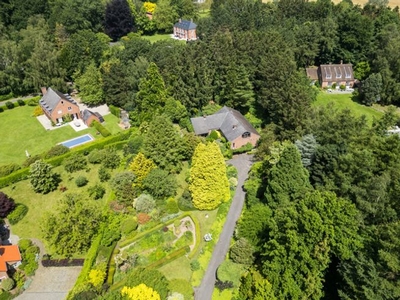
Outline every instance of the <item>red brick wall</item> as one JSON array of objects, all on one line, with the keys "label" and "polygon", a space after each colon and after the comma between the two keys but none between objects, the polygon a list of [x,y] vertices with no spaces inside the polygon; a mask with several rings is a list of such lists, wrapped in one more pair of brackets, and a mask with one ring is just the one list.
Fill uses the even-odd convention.
[{"label": "red brick wall", "polygon": [[253,147],[257,145],[256,144],[260,137],[259,135],[252,133],[251,133],[250,137],[243,138],[242,135],[231,142],[231,149],[237,149],[245,145],[250,142],[253,146]]},{"label": "red brick wall", "polygon": [[[65,115],[74,115],[79,118],[80,116],[80,111],[78,106],[77,105],[65,100],[60,100],[58,104],[52,112],[51,116],[51,120],[55,123],[59,123],[58,118],[62,118]],[[68,110],[69,106],[72,109]]]}]

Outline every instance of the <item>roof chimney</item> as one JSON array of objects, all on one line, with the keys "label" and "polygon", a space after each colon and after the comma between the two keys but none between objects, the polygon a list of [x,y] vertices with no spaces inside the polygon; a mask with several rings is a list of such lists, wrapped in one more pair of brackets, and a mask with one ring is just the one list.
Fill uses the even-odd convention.
[{"label": "roof chimney", "polygon": [[343,60],[340,60],[340,64],[343,64]]},{"label": "roof chimney", "polygon": [[47,88],[45,87],[41,87],[41,91],[43,96],[47,93]]},{"label": "roof chimney", "polygon": [[179,17],[179,23],[183,22],[182,21],[181,17],[180,19]]}]

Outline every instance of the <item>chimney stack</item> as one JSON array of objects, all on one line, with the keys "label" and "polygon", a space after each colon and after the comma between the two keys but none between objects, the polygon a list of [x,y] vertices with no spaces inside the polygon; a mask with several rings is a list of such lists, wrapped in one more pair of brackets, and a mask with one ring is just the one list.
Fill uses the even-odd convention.
[{"label": "chimney stack", "polygon": [[47,88],[45,87],[41,87],[41,91],[43,96],[47,93]]},{"label": "chimney stack", "polygon": [[340,60],[340,64],[343,64],[343,60]]},{"label": "chimney stack", "polygon": [[179,17],[179,23],[183,22],[182,21],[181,17],[180,19]]}]

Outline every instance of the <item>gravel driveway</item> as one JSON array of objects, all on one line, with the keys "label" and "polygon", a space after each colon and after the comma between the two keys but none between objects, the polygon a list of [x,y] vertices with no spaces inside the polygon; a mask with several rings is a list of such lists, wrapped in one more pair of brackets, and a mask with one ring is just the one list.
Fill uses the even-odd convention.
[{"label": "gravel driveway", "polygon": [[238,183],[233,200],[226,219],[224,226],[214,250],[206,272],[199,287],[195,288],[195,300],[211,300],[216,278],[216,270],[223,261],[229,249],[230,243],[237,221],[240,217],[245,197],[245,193],[242,188],[242,186],[247,178],[252,162],[253,156],[245,154],[240,154],[227,162],[231,164],[237,168],[238,172]]}]

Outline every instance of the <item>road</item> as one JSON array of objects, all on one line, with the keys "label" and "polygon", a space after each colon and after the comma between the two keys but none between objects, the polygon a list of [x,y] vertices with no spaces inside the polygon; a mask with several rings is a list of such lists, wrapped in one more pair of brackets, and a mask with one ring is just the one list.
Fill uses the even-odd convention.
[{"label": "road", "polygon": [[195,288],[195,300],[211,300],[216,278],[216,271],[219,265],[223,262],[228,251],[230,243],[237,221],[240,217],[244,202],[245,194],[242,188],[244,182],[247,178],[252,162],[253,157],[247,154],[243,154],[237,156],[227,162],[237,167],[238,173],[238,183],[235,194],[222,231],[215,247],[209,264],[202,281],[199,287]]}]

